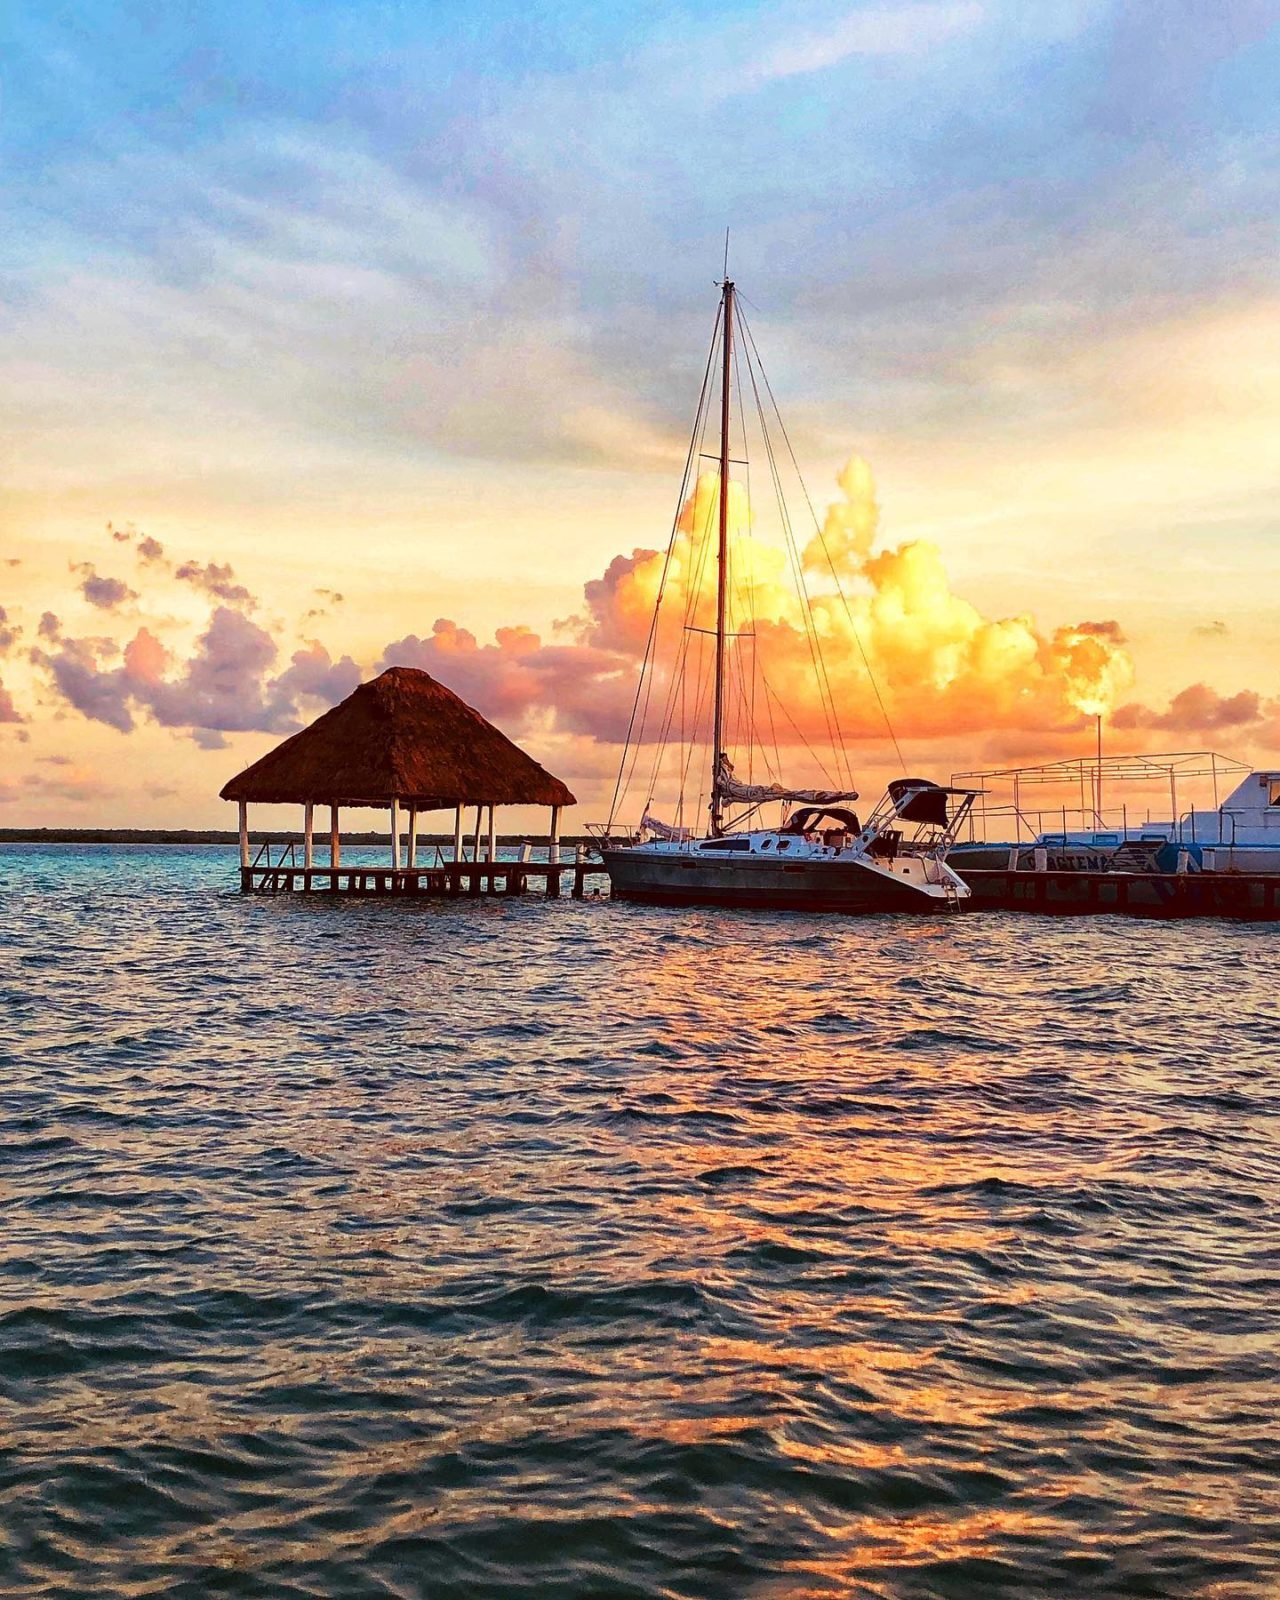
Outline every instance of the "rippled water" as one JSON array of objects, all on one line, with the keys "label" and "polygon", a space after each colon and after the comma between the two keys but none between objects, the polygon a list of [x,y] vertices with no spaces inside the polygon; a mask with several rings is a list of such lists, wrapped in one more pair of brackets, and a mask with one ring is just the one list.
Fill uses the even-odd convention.
[{"label": "rippled water", "polygon": [[239,899],[226,850],[0,849],[0,1191],[1,1589],[43,1595],[712,1596],[1265,1595],[1280,1579],[1277,1307],[1280,1302],[1280,1043],[1274,926],[1002,918],[856,921],[540,901],[336,904],[319,898]]}]

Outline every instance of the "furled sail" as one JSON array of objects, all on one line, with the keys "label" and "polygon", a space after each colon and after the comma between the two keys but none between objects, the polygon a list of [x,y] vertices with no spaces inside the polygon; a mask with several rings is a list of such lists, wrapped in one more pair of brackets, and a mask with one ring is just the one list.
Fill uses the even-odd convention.
[{"label": "furled sail", "polygon": [[685,843],[692,837],[692,830],[687,827],[679,827],[665,822],[652,816],[646,807],[640,823],[641,830],[646,831],[656,837],[670,842]]},{"label": "furled sail", "polygon": [[756,805],[769,802],[783,801],[822,805],[858,799],[858,791],[821,791],[809,789],[788,789],[776,784],[766,785],[745,783],[735,778],[733,764],[722,751],[717,762],[715,777],[715,790],[720,797],[733,803]]}]

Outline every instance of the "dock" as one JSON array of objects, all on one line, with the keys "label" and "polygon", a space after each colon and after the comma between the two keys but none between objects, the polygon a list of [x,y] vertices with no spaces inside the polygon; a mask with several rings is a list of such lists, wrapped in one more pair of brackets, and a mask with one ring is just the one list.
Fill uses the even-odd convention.
[{"label": "dock", "polygon": [[973,896],[964,906],[965,912],[1008,911],[1056,916],[1114,914],[1144,918],[1175,919],[1219,917],[1255,921],[1280,921],[1280,874],[1217,872],[1153,873],[1028,869],[959,869]]},{"label": "dock", "polygon": [[[525,895],[534,884],[549,898],[559,898],[566,880],[573,899],[588,898],[588,879],[608,880],[602,863],[571,859],[562,862],[522,860],[485,859],[438,862],[428,866],[398,867],[357,864],[309,866],[286,862],[259,861],[241,869],[240,891],[245,894],[314,893],[365,896],[479,897],[487,895]],[[598,895],[603,884],[596,884],[592,892]]]}]

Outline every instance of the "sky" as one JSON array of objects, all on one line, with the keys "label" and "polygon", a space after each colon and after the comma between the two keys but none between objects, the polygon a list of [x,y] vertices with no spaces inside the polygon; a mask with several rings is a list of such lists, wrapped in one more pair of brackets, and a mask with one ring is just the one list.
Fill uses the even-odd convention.
[{"label": "sky", "polygon": [[1280,764],[1280,701],[1273,608],[1280,581],[1280,0],[921,0],[876,4],[390,4],[231,0],[217,6],[11,0],[0,27],[0,826],[231,826],[221,783],[386,664],[423,665],[491,717],[577,792],[577,825],[605,815],[674,513],[677,604],[697,588],[698,497],[675,504],[722,273],[724,244],[834,566],[797,524],[813,606],[785,594],[758,484],[737,512],[778,700],[781,765],[809,780],[823,736],[807,641],[817,627],[852,770],[865,794],[905,764],[929,775],[1089,752],[1101,711],[1108,749],[1216,749]]}]

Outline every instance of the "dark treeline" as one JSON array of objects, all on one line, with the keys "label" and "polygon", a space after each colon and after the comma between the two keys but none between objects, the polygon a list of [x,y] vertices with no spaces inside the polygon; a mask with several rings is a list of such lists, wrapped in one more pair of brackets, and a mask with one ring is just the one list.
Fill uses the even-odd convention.
[{"label": "dark treeline", "polygon": [[[182,845],[238,845],[238,833],[228,830],[93,828],[0,828],[0,843],[139,845],[163,844]],[[301,831],[278,830],[250,830],[250,845],[304,843]],[[343,846],[390,846],[390,832],[351,832],[343,831]],[[499,845],[512,845],[526,842],[536,845],[546,845],[549,837],[536,833],[499,834]],[[452,845],[453,834],[419,832],[419,845]],[[316,832],[315,845],[318,857],[328,848],[328,832]],[[562,849],[586,841],[586,836],[563,835],[561,839]],[[468,832],[466,841],[469,847],[473,836]]]}]

